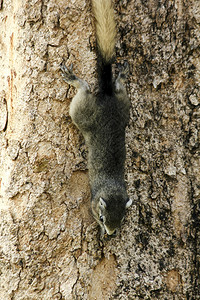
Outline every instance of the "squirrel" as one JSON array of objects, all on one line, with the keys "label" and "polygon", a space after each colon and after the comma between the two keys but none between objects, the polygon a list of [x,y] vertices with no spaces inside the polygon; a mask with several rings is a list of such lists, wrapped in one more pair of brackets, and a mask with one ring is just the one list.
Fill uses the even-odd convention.
[{"label": "squirrel", "polygon": [[115,55],[115,50],[116,28],[114,17],[114,11],[111,0],[92,0],[92,4],[95,21],[97,48],[97,63],[98,85],[98,91],[97,95],[93,95],[90,91],[88,83],[74,75],[72,67],[67,68],[64,61],[61,63],[60,68],[64,81],[73,86],[77,89],[77,93],[72,100],[69,112],[73,122],[83,134],[88,150],[88,166],[91,191],[91,208],[94,217],[101,227],[101,239],[105,233],[114,237],[125,215],[125,210],[132,204],[132,200],[128,196],[124,176],[124,165],[126,157],[125,142],[125,129],[129,121],[130,102],[128,98],[124,84],[129,70],[128,62],[125,62],[118,75],[115,81],[113,80],[112,67]]}]

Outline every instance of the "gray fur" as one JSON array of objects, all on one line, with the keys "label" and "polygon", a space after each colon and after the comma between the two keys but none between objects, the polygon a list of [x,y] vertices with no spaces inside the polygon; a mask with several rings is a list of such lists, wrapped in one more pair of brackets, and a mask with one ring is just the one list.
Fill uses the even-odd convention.
[{"label": "gray fur", "polygon": [[129,70],[127,62],[125,63],[118,76],[115,82],[112,81],[112,70],[111,66],[114,56],[114,51],[116,32],[116,28],[114,18],[114,13],[111,0],[92,0],[96,28],[97,46],[97,68],[99,83],[99,92],[96,96],[91,94],[88,83],[73,74],[72,66],[68,69],[63,62],[61,66],[62,75],[65,81],[76,88],[77,92],[70,105],[70,115],[74,123],[82,133],[85,139],[88,149],[88,165],[91,189],[91,206],[94,217],[101,227],[101,238],[106,231],[108,235],[112,235],[120,225],[125,213],[125,209],[131,205],[131,200],[128,199],[124,177],[124,165],[126,156],[125,145],[125,129],[129,120],[129,112],[130,104],[124,84],[127,75]]},{"label": "gray fur", "polygon": [[[113,96],[105,96],[102,102],[99,96],[92,95],[86,82],[80,79],[73,74],[72,69],[67,69],[63,63],[61,67],[63,77],[65,81],[77,88],[77,92],[70,105],[70,115],[73,121],[82,133],[85,139],[88,149],[89,154],[88,159],[88,166],[92,196],[91,203],[92,211],[95,218],[101,226],[103,235],[106,229],[107,234],[112,234],[120,225],[125,213],[126,204],[128,200],[124,178],[124,165],[126,153],[125,148],[125,129],[129,120],[129,113],[130,103],[123,83],[127,72],[127,63],[115,82],[115,91]],[[100,206],[100,197],[105,201],[106,206]],[[104,219],[104,224],[100,220],[102,216]]]}]

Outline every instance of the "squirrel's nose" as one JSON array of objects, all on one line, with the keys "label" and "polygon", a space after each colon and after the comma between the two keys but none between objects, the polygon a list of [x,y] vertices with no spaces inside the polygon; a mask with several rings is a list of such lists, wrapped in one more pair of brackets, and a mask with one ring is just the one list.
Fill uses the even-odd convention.
[{"label": "squirrel's nose", "polygon": [[114,238],[117,234],[117,231],[116,228],[112,235]]}]

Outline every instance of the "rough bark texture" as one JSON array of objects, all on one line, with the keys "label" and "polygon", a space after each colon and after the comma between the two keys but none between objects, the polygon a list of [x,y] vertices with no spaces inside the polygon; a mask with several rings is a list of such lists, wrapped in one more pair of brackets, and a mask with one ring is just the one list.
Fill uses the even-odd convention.
[{"label": "rough bark texture", "polygon": [[133,1],[121,0],[115,1],[116,19],[118,27],[117,58],[129,60],[131,72],[127,86],[132,103],[131,119],[127,134],[127,156],[126,173],[129,193],[135,202],[129,210],[119,235],[101,245],[97,237],[98,227],[90,213],[90,196],[87,171],[87,153],[82,136],[72,123],[68,113],[69,103],[75,91],[63,83],[59,70],[59,64],[65,56],[68,64],[73,63],[76,74],[88,80],[93,91],[96,83],[94,29],[89,0],[55,0],[0,0],[0,195],[0,298],[5,300],[52,299],[200,299],[199,250],[200,176],[199,148],[200,106],[200,53],[199,45],[200,3],[195,0],[137,0]]}]

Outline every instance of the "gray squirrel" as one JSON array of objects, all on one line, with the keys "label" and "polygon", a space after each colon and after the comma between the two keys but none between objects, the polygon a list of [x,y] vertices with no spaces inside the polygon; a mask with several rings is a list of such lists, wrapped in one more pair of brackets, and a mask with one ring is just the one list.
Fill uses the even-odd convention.
[{"label": "gray squirrel", "polygon": [[79,129],[83,135],[88,149],[88,164],[91,192],[91,204],[92,212],[94,217],[101,227],[101,238],[106,233],[111,236],[116,233],[124,217],[126,209],[132,204],[132,200],[128,196],[124,176],[124,165],[126,156],[125,143],[125,129],[129,121],[130,102],[128,98],[124,84],[129,68],[127,63],[125,63],[116,80],[113,80],[112,65],[115,54],[115,45],[116,29],[114,17],[114,12],[111,0],[92,0],[93,12],[95,19],[97,46],[97,64],[98,82],[99,90],[97,95],[93,95],[90,91],[88,83],[74,75],[72,67],[67,68],[64,61],[60,66],[64,80],[77,89],[77,93],[72,100],[69,112],[73,122]]}]

